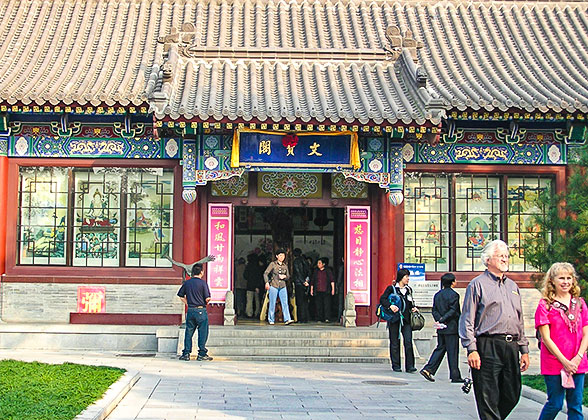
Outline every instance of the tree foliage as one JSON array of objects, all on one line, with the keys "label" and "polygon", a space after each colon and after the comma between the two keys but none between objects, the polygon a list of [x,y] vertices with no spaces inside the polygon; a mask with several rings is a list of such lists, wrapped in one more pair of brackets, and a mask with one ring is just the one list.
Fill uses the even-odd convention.
[{"label": "tree foliage", "polygon": [[588,295],[588,155],[588,145],[580,149],[577,159],[569,167],[569,175],[565,192],[561,194],[554,194],[550,191],[544,191],[538,195],[537,204],[542,211],[534,216],[534,221],[539,228],[539,232],[529,236],[525,242],[525,257],[529,263],[545,273],[554,262],[568,262],[573,264],[578,274],[583,296]]}]

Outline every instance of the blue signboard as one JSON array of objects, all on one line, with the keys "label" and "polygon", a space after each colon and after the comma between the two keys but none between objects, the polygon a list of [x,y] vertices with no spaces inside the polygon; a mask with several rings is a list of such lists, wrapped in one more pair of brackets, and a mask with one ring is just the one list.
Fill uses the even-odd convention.
[{"label": "blue signboard", "polygon": [[359,152],[357,134],[352,132],[308,132],[292,133],[241,129],[234,133],[231,161],[231,167],[244,166],[277,167],[306,168],[326,168],[330,167],[345,168],[359,168]]},{"label": "blue signboard", "polygon": [[398,269],[407,269],[410,273],[410,281],[425,281],[425,263],[398,263]]}]

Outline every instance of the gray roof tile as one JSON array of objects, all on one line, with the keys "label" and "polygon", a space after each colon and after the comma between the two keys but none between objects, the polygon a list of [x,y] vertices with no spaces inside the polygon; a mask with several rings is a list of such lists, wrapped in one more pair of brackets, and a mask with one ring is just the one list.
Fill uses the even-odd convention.
[{"label": "gray roof tile", "polygon": [[[588,3],[458,2],[411,2],[303,0],[183,0],[52,0],[0,0],[0,101],[11,104],[141,104],[149,101],[157,117],[209,119],[381,123],[440,121],[446,110],[506,110],[588,112]],[[388,40],[385,30],[393,26],[400,28],[401,36],[392,31]],[[415,39],[425,44],[417,54]],[[173,30],[191,22],[178,33]]]}]

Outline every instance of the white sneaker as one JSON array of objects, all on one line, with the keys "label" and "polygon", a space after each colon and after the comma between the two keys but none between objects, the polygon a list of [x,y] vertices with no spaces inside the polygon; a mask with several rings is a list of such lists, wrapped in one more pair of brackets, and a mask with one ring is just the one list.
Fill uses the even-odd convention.
[{"label": "white sneaker", "polygon": [[274,322],[269,322],[269,325],[274,325]]},{"label": "white sneaker", "polygon": [[288,325],[294,322],[293,320],[289,320],[285,322],[285,325]]}]

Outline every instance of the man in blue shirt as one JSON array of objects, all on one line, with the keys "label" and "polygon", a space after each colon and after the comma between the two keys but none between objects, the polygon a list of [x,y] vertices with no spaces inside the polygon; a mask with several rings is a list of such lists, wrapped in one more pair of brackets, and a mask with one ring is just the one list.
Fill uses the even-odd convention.
[{"label": "man in blue shirt", "polygon": [[202,278],[204,274],[202,264],[196,263],[192,268],[192,277],[182,285],[177,294],[180,298],[188,307],[186,318],[186,325],[184,347],[180,360],[190,360],[190,354],[192,350],[192,340],[196,327],[198,330],[198,361],[210,361],[214,359],[207,354],[208,350],[205,347],[208,336],[209,328],[209,322],[206,307],[211,298],[208,285]]}]

